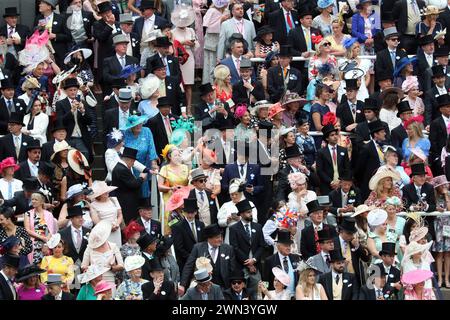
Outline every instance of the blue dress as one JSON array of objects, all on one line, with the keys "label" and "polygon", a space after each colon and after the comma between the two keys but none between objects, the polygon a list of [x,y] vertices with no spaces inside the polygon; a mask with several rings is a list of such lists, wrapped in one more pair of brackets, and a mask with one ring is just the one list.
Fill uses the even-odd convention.
[{"label": "blue dress", "polygon": [[[318,112],[320,115],[320,120],[322,123],[322,119],[324,115],[330,111],[329,107],[326,105],[322,105],[316,102],[311,106],[310,119],[309,118],[310,126],[310,131],[318,131],[312,119],[312,114]],[[316,149],[320,149],[322,141],[322,136],[315,136],[314,138]]]},{"label": "blue dress", "polygon": [[300,151],[304,156],[305,161],[306,165],[310,167],[315,161],[316,151],[315,142],[313,138],[314,137],[309,136],[309,135],[305,137],[300,134],[297,134],[296,139],[296,143],[299,148]]},{"label": "blue dress", "polygon": [[[415,147],[421,149],[428,158],[429,155],[430,145],[430,141],[426,138],[420,138],[416,144]],[[409,138],[407,138],[403,141],[402,148],[403,154],[403,158],[406,160],[410,158],[411,154],[412,154],[410,145],[409,144]]]},{"label": "blue dress", "polygon": [[147,100],[143,100],[139,103],[138,107],[138,111],[142,114],[140,115],[147,115],[149,119],[154,117],[155,116],[159,113],[159,109],[151,105],[151,102],[148,98]]},{"label": "blue dress", "polygon": [[[131,129],[126,130],[124,133],[124,138],[125,146],[128,147],[133,148],[138,150],[137,156],[137,160],[148,168],[152,167],[151,166],[152,160],[156,160],[157,156],[153,136],[149,128],[145,127],[142,127],[142,130],[138,137],[135,137],[131,131]],[[147,175],[147,183],[143,183],[141,187],[141,197],[146,198],[150,197],[150,189],[149,182],[152,175]],[[134,169],[134,173],[137,177],[140,174]]]}]

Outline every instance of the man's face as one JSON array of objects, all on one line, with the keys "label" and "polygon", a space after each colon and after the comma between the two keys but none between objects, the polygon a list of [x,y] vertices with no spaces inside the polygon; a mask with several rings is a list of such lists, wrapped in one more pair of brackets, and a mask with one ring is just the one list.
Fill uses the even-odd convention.
[{"label": "man's face", "polygon": [[402,121],[406,121],[410,119],[413,115],[413,112],[411,111],[406,111],[402,113],[401,112],[400,117]]},{"label": "man's face", "polygon": [[149,18],[154,14],[154,10],[150,8],[148,9],[146,9],[142,11],[144,18]]},{"label": "man's face", "polygon": [[343,230],[340,234],[343,240],[348,241],[352,241],[354,237],[354,234],[350,232]]},{"label": "man's face", "polygon": [[14,123],[8,123],[8,129],[10,133],[15,134],[19,134],[22,128],[22,125]]},{"label": "man's face", "polygon": [[244,47],[242,42],[235,42],[231,48],[232,55],[236,57],[241,57],[244,51]]},{"label": "man's face", "polygon": [[334,241],[330,239],[331,240],[327,240],[320,243],[321,247],[321,249],[325,252],[329,252],[333,250],[334,250]]},{"label": "man's face", "polygon": [[12,99],[14,96],[14,88],[5,88],[7,89],[2,89],[1,91],[3,96],[7,99]]},{"label": "man's face", "polygon": [[383,262],[386,266],[392,266],[394,262],[395,258],[396,257],[392,255],[388,255],[384,254],[380,256],[382,257],[381,258]]},{"label": "man's face", "polygon": [[234,5],[232,10],[232,14],[234,18],[239,19],[243,18],[244,13],[243,6],[242,4],[238,4]]},{"label": "man's face", "polygon": [[448,57],[444,57],[446,56],[442,57],[437,57],[437,59],[438,65],[447,66],[448,64]]},{"label": "man's face", "polygon": [[379,87],[380,85],[381,90],[385,90],[387,88],[392,86],[392,80],[390,79],[386,79],[384,80],[378,81]]},{"label": "man's face", "polygon": [[166,77],[166,68],[157,68],[159,69],[156,69],[152,72],[160,79],[165,79]]},{"label": "man's face", "polygon": [[194,181],[192,181],[192,183],[196,189],[201,190],[201,191],[205,190],[206,186],[207,177],[203,178],[197,179]]},{"label": "man's face", "polygon": [[249,211],[246,211],[242,213],[241,212],[241,217],[244,221],[249,222],[253,221],[252,220],[252,210],[247,210]]},{"label": "man's face", "polygon": [[291,57],[287,56],[280,56],[279,59],[280,66],[284,68],[284,67],[288,67],[292,59]]},{"label": "man's face", "polygon": [[280,253],[285,256],[288,256],[291,252],[291,245],[287,244],[279,243],[277,243],[277,248]]},{"label": "man's face", "polygon": [[78,92],[78,88],[76,87],[70,87],[72,88],[67,88],[65,91],[67,96],[71,99],[75,99],[75,96],[76,98]]},{"label": "man's face", "polygon": [[163,116],[167,116],[169,115],[171,111],[171,107],[169,106],[164,106],[159,108],[160,112]]},{"label": "man's face", "polygon": [[321,223],[323,220],[323,210],[319,210],[314,212],[313,211],[310,215],[310,218],[313,223],[317,225]]},{"label": "man's face", "polygon": [[386,136],[386,133],[384,129],[374,133],[374,139],[377,141],[384,141]]},{"label": "man's face", "polygon": [[61,129],[59,130],[55,130],[57,131],[53,132],[53,136],[56,140],[60,141],[65,140],[67,135],[67,131],[65,129]]},{"label": "man's face", "polygon": [[434,43],[432,43],[422,46],[423,51],[427,54],[432,54],[434,53],[434,49],[435,49]]},{"label": "man's face", "polygon": [[312,15],[308,15],[304,16],[304,17],[300,19],[301,24],[305,27],[308,28],[312,26]]},{"label": "man's face", "polygon": [[350,190],[352,186],[352,183],[353,182],[349,181],[342,180],[340,183],[341,188],[343,192],[348,193]]},{"label": "man's face", "polygon": [[217,235],[218,236],[208,238],[208,242],[211,246],[216,248],[220,246],[221,245],[223,241],[222,236],[221,234]]},{"label": "man's face", "polygon": [[193,212],[184,212],[184,214],[187,220],[192,221],[195,219],[195,216],[197,212],[195,211]]},{"label": "man's face", "polygon": [[208,282],[200,283],[197,284],[199,288],[203,293],[207,293],[209,292],[212,285],[212,282],[210,281],[206,281]]},{"label": "man's face", "polygon": [[245,80],[249,80],[251,77],[252,73],[252,69],[250,68],[242,68],[241,70],[240,68],[240,73],[241,77]]},{"label": "man's face", "polygon": [[419,186],[423,186],[426,181],[426,175],[424,174],[420,175],[417,175],[413,176],[413,180],[416,185]]},{"label": "man's face", "polygon": [[332,262],[332,264],[333,270],[337,273],[342,274],[344,272],[345,268],[345,259],[344,261],[340,261]]},{"label": "man's face", "polygon": [[17,25],[18,17],[16,16],[12,17],[5,17],[5,20],[8,25],[14,27]]},{"label": "man's face", "polygon": [[157,47],[156,50],[164,57],[170,54],[170,47],[168,46],[166,47]]},{"label": "man's face", "polygon": [[79,228],[82,226],[84,221],[83,216],[79,215],[81,216],[77,216],[70,218],[71,222],[74,227]]},{"label": "man's face", "polygon": [[374,120],[375,116],[375,112],[373,110],[369,110],[368,109],[364,110],[364,115],[367,121],[371,121]]},{"label": "man's face", "polygon": [[348,100],[353,101],[356,99],[357,94],[357,90],[353,89],[347,89],[346,92],[348,93],[346,93]]},{"label": "man's face", "polygon": [[131,103],[132,102],[119,102],[119,108],[123,111],[125,112],[129,110]]},{"label": "man's face", "polygon": [[294,1],[292,0],[286,0],[282,2],[281,3],[282,7],[288,11],[292,10],[294,7]]},{"label": "man's face", "polygon": [[214,102],[216,98],[215,91],[213,91],[206,94],[207,95],[202,96],[202,98],[205,102],[210,104],[214,103]]},{"label": "man's face", "polygon": [[445,81],[445,76],[440,76],[438,77],[433,77],[432,79],[435,85],[439,86],[440,87],[444,87]]},{"label": "man's face", "polygon": [[52,9],[51,5],[48,4],[42,1],[39,4],[39,12],[42,13],[50,11],[52,11]]},{"label": "man's face", "polygon": [[244,289],[245,285],[244,281],[240,280],[233,280],[231,283],[231,287],[234,292],[239,293]]},{"label": "man's face", "polygon": [[56,285],[51,285],[47,286],[48,292],[53,296],[58,296],[61,291],[62,290],[60,285],[58,284],[54,284]]},{"label": "man's face", "polygon": [[149,208],[141,208],[140,210],[139,208],[139,213],[142,218],[147,221],[151,219],[152,217],[152,210]]},{"label": "man's face", "polygon": [[31,162],[38,162],[40,160],[41,154],[41,149],[32,149],[28,151],[28,158],[29,158]]},{"label": "man's face", "polygon": [[127,48],[128,43],[119,43],[115,45],[115,50],[118,55],[122,55],[121,56],[126,54]]},{"label": "man's face", "polygon": [[399,38],[396,36],[392,37],[390,37],[390,38],[386,40],[386,42],[389,48],[393,48],[392,49],[397,47],[399,43]]},{"label": "man's face", "polygon": [[339,137],[339,136],[336,131],[334,131],[330,133],[326,139],[328,142],[328,143],[333,145],[337,144]]},{"label": "man's face", "polygon": [[439,108],[439,109],[442,114],[447,117],[449,117],[450,115],[450,105],[445,106]]},{"label": "man's face", "polygon": [[124,33],[128,34],[132,32],[133,24],[131,23],[123,23],[121,24],[120,25],[123,32],[124,30]]}]

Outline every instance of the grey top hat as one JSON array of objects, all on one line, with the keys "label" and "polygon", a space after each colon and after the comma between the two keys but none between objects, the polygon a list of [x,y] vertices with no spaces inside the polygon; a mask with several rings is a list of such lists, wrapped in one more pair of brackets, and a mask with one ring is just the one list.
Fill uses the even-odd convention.
[{"label": "grey top hat", "polygon": [[117,35],[113,37],[113,44],[115,45],[121,43],[129,43],[129,41],[125,35],[123,34],[117,34]]},{"label": "grey top hat", "polygon": [[62,284],[63,283],[62,281],[61,274],[48,274],[46,285],[58,284]]},{"label": "grey top hat", "polygon": [[130,102],[132,98],[132,93],[131,89],[125,88],[121,88],[119,91],[119,93],[118,98],[119,102],[125,102],[123,103]]},{"label": "grey top hat", "polygon": [[133,19],[132,14],[128,13],[122,13],[124,14],[120,14],[120,23],[133,23]]},{"label": "grey top hat", "polygon": [[52,6],[53,8],[54,9],[55,9],[58,3],[58,0],[44,0],[42,1]]},{"label": "grey top hat", "polygon": [[383,34],[384,32],[384,37],[387,38],[394,36],[398,36],[398,32],[396,27],[394,26],[392,27],[391,27],[384,29]]},{"label": "grey top hat", "polygon": [[250,60],[245,58],[243,58],[240,63],[240,68],[252,68],[252,64]]},{"label": "grey top hat", "polygon": [[202,283],[207,282],[211,280],[211,276],[209,274],[207,269],[201,269],[194,272],[195,281],[198,283]]}]

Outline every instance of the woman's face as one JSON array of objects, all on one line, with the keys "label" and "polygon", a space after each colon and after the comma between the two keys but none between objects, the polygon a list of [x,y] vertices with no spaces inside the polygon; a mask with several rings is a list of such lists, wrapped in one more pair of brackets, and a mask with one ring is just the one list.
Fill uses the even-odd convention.
[{"label": "woman's face", "polygon": [[408,95],[409,97],[414,99],[418,97],[419,91],[419,89],[418,88],[415,88],[411,89],[408,93]]},{"label": "woman's face", "polygon": [[64,246],[62,242],[60,242],[53,250],[53,254],[54,256],[58,256],[58,257],[63,255],[64,247]]},{"label": "woman's face", "polygon": [[104,299],[107,300],[111,300],[112,298],[112,290],[110,290],[112,289],[108,290],[103,293],[104,295]]},{"label": "woman's face", "polygon": [[42,63],[40,63],[34,70],[33,72],[35,76],[40,77],[44,74],[44,64]]},{"label": "woman's face", "polygon": [[279,58],[278,56],[274,56],[274,57],[271,61],[271,66],[277,66],[279,63]]},{"label": "woman's face", "polygon": [[170,161],[175,164],[181,164],[182,160],[181,157],[181,153],[179,149],[177,148],[175,148],[171,153],[171,157]]},{"label": "woman's face", "polygon": [[4,228],[4,227],[8,226],[11,222],[11,220],[10,219],[6,219],[4,215],[2,214],[0,214],[0,226]]},{"label": "woman's face", "polygon": [[129,273],[131,277],[137,278],[141,278],[142,272],[141,268],[137,268],[139,269],[131,270]]},{"label": "woman's face", "polygon": [[334,4],[331,5],[324,9],[326,11],[331,14],[333,11]]},{"label": "woman's face", "polygon": [[108,199],[109,197],[109,193],[105,193],[101,195],[96,198],[96,199],[100,201],[104,201]]},{"label": "woman's face", "polygon": [[412,73],[413,71],[413,67],[412,63],[408,63],[410,64],[407,64],[405,68],[406,68],[407,72]]},{"label": "woman's face", "polygon": [[68,155],[68,150],[64,150],[60,152],[60,157],[63,159],[67,159]]},{"label": "woman's face", "polygon": [[425,281],[424,281],[422,282],[421,282],[417,284],[413,285],[414,289],[423,290],[423,289],[425,286]]},{"label": "woman's face", "polygon": [[43,202],[40,198],[36,196],[32,196],[31,201],[33,208],[41,208],[43,206]]},{"label": "woman's face", "polygon": [[397,153],[393,152],[389,152],[385,157],[388,165],[395,166],[397,166],[398,162],[398,157]]},{"label": "woman's face", "polygon": [[8,167],[4,169],[3,170],[3,175],[6,176],[13,176],[14,174],[14,167]]},{"label": "woman's face", "polygon": [[268,107],[263,107],[258,110],[258,117],[261,119],[266,119],[268,117],[269,109]]},{"label": "woman's face", "polygon": [[307,277],[307,283],[310,285],[314,285],[316,280],[315,272],[314,271],[310,271]]},{"label": "woman's face", "polygon": [[385,208],[385,209],[388,214],[388,215],[392,216],[393,214],[395,217],[396,213],[396,207],[393,205],[387,205]]},{"label": "woman's face", "polygon": [[281,121],[282,119],[282,112],[278,113],[272,118],[276,121]]},{"label": "woman's face", "polygon": [[412,127],[411,126],[407,126],[406,128],[406,132],[407,132],[409,138],[415,138],[415,133]]},{"label": "woman's face", "polygon": [[267,33],[269,34],[266,34],[262,36],[262,40],[266,43],[269,44],[271,43],[273,38],[273,34],[271,33]]},{"label": "woman's face", "polygon": [[31,112],[33,113],[31,114],[36,114],[40,112],[42,107],[41,104],[42,103],[38,100],[36,100],[33,104]]},{"label": "woman's face", "polygon": [[393,185],[393,183],[392,178],[388,177],[383,179],[382,180],[383,189],[391,189]]},{"label": "woman's face", "polygon": [[309,123],[305,122],[307,123],[305,123],[299,127],[299,131],[303,134],[304,134],[308,133],[309,129]]},{"label": "woman's face", "polygon": [[379,234],[385,234],[387,229],[387,222],[384,222],[384,223],[376,227],[376,232]]},{"label": "woman's face", "polygon": [[38,277],[40,277],[36,275],[31,277],[27,280],[27,282],[28,286],[32,287],[36,285],[38,282]]},{"label": "woman's face", "polygon": [[422,252],[418,252],[420,253],[413,254],[412,257],[414,260],[420,260],[422,256]]},{"label": "woman's face", "polygon": [[130,242],[136,242],[140,237],[140,232],[138,232],[134,233],[134,234],[130,236],[129,241]]},{"label": "woman's face", "polygon": [[246,111],[243,116],[242,115],[241,121],[243,125],[248,125],[250,123],[250,119],[251,119],[250,115],[248,111]]},{"label": "woman's face", "polygon": [[328,41],[326,41],[320,48],[320,50],[321,54],[326,56],[327,55],[331,52],[331,43]]},{"label": "woman's face", "polygon": [[234,193],[230,193],[231,201],[232,199],[233,203],[238,203],[240,200],[242,196],[242,193],[238,192],[232,192]]},{"label": "woman's face", "polygon": [[343,25],[339,25],[341,24],[334,22],[336,23],[332,23],[332,31],[334,35],[339,35],[341,34],[343,29]]},{"label": "woman's face", "polygon": [[143,124],[140,124],[132,128],[131,129],[132,133],[136,135],[140,134],[142,130]]},{"label": "woman's face", "polygon": [[292,131],[288,133],[284,139],[285,143],[288,145],[294,145],[295,143],[295,136],[293,132]]},{"label": "woman's face", "polygon": [[296,113],[299,109],[300,107],[300,103],[298,102],[292,102],[286,105],[286,110],[288,110],[292,113]]},{"label": "woman's face", "polygon": [[352,56],[353,58],[357,57],[360,53],[360,44],[357,42],[355,42],[352,47]]},{"label": "woman's face", "polygon": [[158,98],[160,94],[158,88],[150,97],[151,100],[155,99],[159,99]]},{"label": "woman's face", "polygon": [[330,99],[330,95],[329,91],[325,89],[326,90],[322,90],[322,91],[319,98],[325,100],[323,101],[328,101]]},{"label": "woman's face", "polygon": [[225,83],[230,84],[231,84],[231,75],[228,75],[225,80]]},{"label": "woman's face", "polygon": [[275,290],[280,291],[282,291],[284,289],[284,285],[276,278],[274,278],[274,282],[273,283]]}]

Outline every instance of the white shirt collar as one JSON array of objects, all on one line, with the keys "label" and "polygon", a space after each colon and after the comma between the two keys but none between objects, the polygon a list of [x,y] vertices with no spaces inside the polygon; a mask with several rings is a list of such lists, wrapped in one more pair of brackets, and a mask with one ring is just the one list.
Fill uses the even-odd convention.
[{"label": "white shirt collar", "polygon": [[441,115],[442,117],[446,123],[450,121],[450,117],[445,117],[442,113]]},{"label": "white shirt collar", "polygon": [[290,261],[289,258],[289,256],[285,256],[283,255],[279,252],[278,251],[279,258],[281,263],[283,263],[284,258],[287,257],[287,260]]},{"label": "white shirt collar", "polygon": [[59,294],[56,296],[55,297],[55,301],[57,296],[58,297],[60,301],[61,299],[62,301],[62,295],[63,291],[61,290]]},{"label": "white shirt collar", "polygon": [[71,232],[74,234],[76,234],[76,231],[79,230],[82,236],[82,227],[78,228],[80,229],[75,228],[72,224],[71,227]]},{"label": "white shirt collar", "polygon": [[152,15],[152,16],[146,19],[144,17],[144,21],[147,22],[154,22],[155,20],[155,14]]},{"label": "white shirt collar", "polygon": [[333,269],[332,272],[332,282],[335,283],[336,274],[337,275],[339,275],[339,278],[342,279],[342,274],[336,273]]},{"label": "white shirt collar", "polygon": [[321,251],[321,255],[324,261],[326,261],[327,256],[329,256],[329,253],[327,253],[322,250]]},{"label": "white shirt collar", "polygon": [[336,155],[337,153],[337,145],[331,146],[333,145],[328,144],[328,148],[329,148],[331,155],[334,147],[336,150]]},{"label": "white shirt collar", "polygon": [[27,160],[28,164],[30,167],[34,167],[38,168],[38,165],[37,164],[33,164],[28,158]]},{"label": "white shirt collar", "polygon": [[318,225],[317,225],[313,223],[312,225],[315,231],[316,227],[318,227],[319,231],[323,229],[323,223],[322,222]]},{"label": "white shirt collar", "polygon": [[242,20],[237,20],[234,16],[233,19],[236,24],[237,23],[242,23],[243,25],[244,21],[244,18],[240,19]]},{"label": "white shirt collar", "polygon": [[282,9],[285,17],[287,13],[291,14],[291,12],[286,10],[286,9],[282,7]]},{"label": "white shirt collar", "polygon": [[144,218],[140,217],[141,220],[144,225],[150,224],[151,222],[151,220],[146,221]]}]

